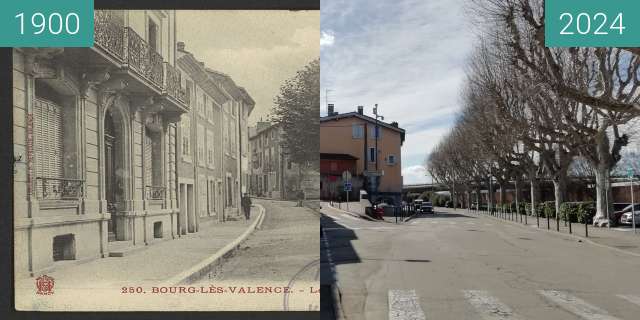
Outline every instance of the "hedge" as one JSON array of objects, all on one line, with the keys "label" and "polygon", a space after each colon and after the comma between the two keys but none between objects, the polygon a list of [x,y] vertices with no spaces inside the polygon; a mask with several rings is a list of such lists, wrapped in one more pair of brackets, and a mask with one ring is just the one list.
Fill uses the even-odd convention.
[{"label": "hedge", "polygon": [[566,221],[568,216],[568,221],[575,222],[584,223],[586,218],[586,223],[591,223],[596,213],[596,206],[595,202],[564,202],[560,207],[559,218]]}]

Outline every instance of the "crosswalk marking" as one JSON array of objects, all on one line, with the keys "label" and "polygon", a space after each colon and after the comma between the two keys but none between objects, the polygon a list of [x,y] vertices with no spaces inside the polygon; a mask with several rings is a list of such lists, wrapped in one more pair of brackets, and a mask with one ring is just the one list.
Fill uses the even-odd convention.
[{"label": "crosswalk marking", "polygon": [[563,291],[551,290],[539,290],[538,292],[547,299],[562,308],[586,320],[619,320],[619,319],[610,315],[604,310],[592,305],[581,299]]},{"label": "crosswalk marking", "polygon": [[630,302],[639,306],[640,306],[640,296],[630,295],[626,295],[620,294],[616,296],[623,299],[624,299]]},{"label": "crosswalk marking", "polygon": [[389,320],[427,320],[424,312],[420,306],[418,297],[415,290],[389,290],[388,292]]},{"label": "crosswalk marking", "polygon": [[517,315],[507,306],[484,290],[463,290],[464,296],[473,307],[481,314],[483,319],[488,320],[509,320],[522,319]]}]

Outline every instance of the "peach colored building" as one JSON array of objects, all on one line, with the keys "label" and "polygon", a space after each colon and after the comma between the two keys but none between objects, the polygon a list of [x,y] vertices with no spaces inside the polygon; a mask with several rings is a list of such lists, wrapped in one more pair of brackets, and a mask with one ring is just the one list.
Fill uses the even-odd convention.
[{"label": "peach colored building", "polygon": [[[357,112],[352,112],[340,114],[333,111],[330,105],[328,115],[320,118],[320,141],[322,190],[321,195],[324,199],[337,197],[344,193],[341,173],[331,169],[346,166],[346,160],[356,163],[351,168],[353,179],[353,194],[359,194],[358,189],[364,189],[368,191],[374,201],[379,199],[386,202],[400,203],[403,181],[401,170],[401,148],[405,138],[405,133],[404,129],[399,128],[397,123],[376,122],[375,118],[365,115],[361,107]],[[376,193],[375,186],[376,175],[379,179]],[[376,127],[378,128],[377,143],[376,151]],[[373,198],[377,195],[377,199]]]}]

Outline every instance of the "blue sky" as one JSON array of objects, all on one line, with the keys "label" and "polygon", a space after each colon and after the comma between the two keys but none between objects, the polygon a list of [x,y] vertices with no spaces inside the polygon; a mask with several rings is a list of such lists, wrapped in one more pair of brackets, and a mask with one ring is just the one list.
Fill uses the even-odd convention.
[{"label": "blue sky", "polygon": [[402,150],[402,165],[405,184],[425,182],[430,181],[423,167],[424,159],[439,140],[451,128],[460,104],[460,88],[464,80],[465,62],[471,51],[475,36],[469,25],[465,23],[464,0],[399,0],[395,1],[345,0],[322,0],[321,5],[321,114],[326,114],[325,90],[329,89],[328,102],[334,103],[338,112],[354,111],[358,105],[364,105],[366,113],[370,114],[375,103],[379,103],[379,110],[387,122],[396,121],[407,131],[407,138]]}]

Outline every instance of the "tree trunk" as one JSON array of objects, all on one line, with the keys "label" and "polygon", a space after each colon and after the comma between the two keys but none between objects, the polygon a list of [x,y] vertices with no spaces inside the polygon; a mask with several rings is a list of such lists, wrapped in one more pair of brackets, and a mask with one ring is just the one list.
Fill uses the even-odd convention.
[{"label": "tree trunk", "polygon": [[613,206],[611,186],[609,182],[610,176],[609,168],[605,165],[598,164],[596,167],[596,206],[597,210],[593,220],[593,225],[599,227],[607,227],[612,221],[610,220],[611,216],[607,217],[607,212],[613,213]]},{"label": "tree trunk", "polygon": [[604,130],[602,130],[596,135],[595,139],[597,154],[597,162],[593,163],[596,173],[596,214],[593,219],[593,226],[604,227],[609,226],[612,222],[606,212],[613,213],[612,198],[612,194],[610,184],[610,171],[613,166],[610,161],[611,157],[609,140]]},{"label": "tree trunk", "polygon": [[555,213],[556,225],[558,229],[559,223],[558,216],[559,218],[560,207],[565,200],[566,190],[566,181],[567,179],[565,174],[558,174],[553,180],[554,189],[555,205]]},{"label": "tree trunk", "polygon": [[531,202],[531,215],[536,217],[537,213],[536,206],[537,196],[539,191],[538,182],[536,178],[531,178],[530,181]]},{"label": "tree trunk", "polygon": [[499,193],[500,199],[500,211],[503,212],[504,212],[504,203],[505,195],[504,184],[502,183],[500,183],[500,195]]}]

